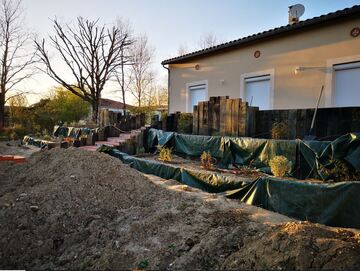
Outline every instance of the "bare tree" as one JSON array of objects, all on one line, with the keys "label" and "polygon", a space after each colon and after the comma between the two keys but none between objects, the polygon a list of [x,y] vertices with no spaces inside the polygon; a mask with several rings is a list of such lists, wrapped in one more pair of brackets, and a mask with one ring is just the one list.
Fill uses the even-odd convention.
[{"label": "bare tree", "polygon": [[45,46],[45,38],[41,42],[35,41],[41,61],[45,64],[45,72],[58,83],[71,92],[91,104],[93,113],[92,120],[97,123],[98,119],[99,103],[101,97],[101,93],[106,83],[114,73],[117,68],[121,66],[122,62],[121,55],[124,47],[129,45],[127,34],[125,34],[115,26],[108,28],[103,25],[99,25],[98,20],[89,20],[78,16],[76,26],[63,25],[56,19],[52,20],[55,34],[50,37],[52,46],[60,57],[63,62],[70,71],[72,75],[72,81],[66,80],[64,71],[56,71],[52,61],[50,61],[49,54]]},{"label": "bare tree", "polygon": [[186,44],[180,44],[179,49],[178,47],[178,52],[177,52],[179,56],[185,55],[185,54],[189,53],[189,52],[188,48]]},{"label": "bare tree", "polygon": [[21,90],[16,90],[17,85],[33,75],[34,71],[35,70],[30,68],[35,61],[35,52],[29,48],[29,42],[31,42],[31,35],[24,27],[24,16],[21,7],[21,1],[9,0],[1,0],[0,5],[0,88],[0,130],[5,126],[5,105],[7,101],[15,96],[23,94]]},{"label": "bare tree", "polygon": [[215,34],[211,33],[207,33],[203,35],[202,35],[199,40],[198,45],[201,48],[199,49],[204,49],[215,46],[221,43],[221,42],[217,36]]},{"label": "bare tree", "polygon": [[151,84],[154,78],[154,74],[151,70],[151,64],[153,56],[154,50],[148,46],[148,40],[146,36],[140,36],[136,41],[132,47],[132,63],[131,67],[133,76],[133,81],[132,86],[130,90],[132,94],[136,100],[139,107],[141,107],[144,100],[147,99],[148,93],[151,87]]},{"label": "bare tree", "polygon": [[120,59],[121,57],[121,63],[118,69],[115,70],[115,78],[120,88],[122,101],[124,106],[123,108],[126,115],[126,92],[130,91],[130,86],[133,80],[131,65],[131,61],[132,59],[130,45],[134,43],[133,37],[133,31],[131,27],[129,22],[119,18],[116,23],[116,27],[119,29],[121,37],[122,36],[127,38],[126,46],[121,47]]}]

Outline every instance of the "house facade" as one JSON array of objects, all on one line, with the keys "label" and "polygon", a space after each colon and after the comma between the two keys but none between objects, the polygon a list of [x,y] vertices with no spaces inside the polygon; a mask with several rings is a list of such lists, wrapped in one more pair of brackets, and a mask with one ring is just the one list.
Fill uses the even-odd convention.
[{"label": "house facade", "polygon": [[320,107],[337,107],[360,106],[360,5],[281,27],[174,58],[163,61],[162,64],[169,69],[169,112],[192,112],[193,106],[200,101],[206,101],[212,96],[230,96],[230,98],[242,98],[253,106],[258,106],[261,110],[307,108],[315,107],[322,85],[324,90],[320,103]]}]

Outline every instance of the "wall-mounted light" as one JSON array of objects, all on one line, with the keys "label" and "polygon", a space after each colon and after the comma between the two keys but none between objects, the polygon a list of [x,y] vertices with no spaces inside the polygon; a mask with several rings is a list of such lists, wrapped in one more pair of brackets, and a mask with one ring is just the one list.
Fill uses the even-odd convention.
[{"label": "wall-mounted light", "polygon": [[223,79],[220,80],[220,84],[222,87],[225,83],[225,80]]},{"label": "wall-mounted light", "polygon": [[299,74],[302,70],[303,72],[303,67],[299,67],[299,65],[297,68],[296,66],[294,71],[295,75]]},{"label": "wall-mounted light", "polygon": [[200,69],[200,65],[198,64],[196,64],[194,68],[196,69],[194,70],[199,70]]}]

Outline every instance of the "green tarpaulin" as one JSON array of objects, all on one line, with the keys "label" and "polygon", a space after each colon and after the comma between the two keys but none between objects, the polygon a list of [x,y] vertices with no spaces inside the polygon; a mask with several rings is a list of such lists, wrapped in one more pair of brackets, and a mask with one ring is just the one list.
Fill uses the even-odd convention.
[{"label": "green tarpaulin", "polygon": [[33,138],[33,137],[28,136],[24,136],[23,141],[22,139],[22,144],[31,145],[41,148],[46,148],[48,146],[49,142],[49,141],[42,140]]},{"label": "green tarpaulin", "polygon": [[222,138],[218,136],[201,136],[187,135],[179,134],[175,133],[174,137],[175,141],[175,151],[179,153],[185,154],[191,156],[195,156],[199,157],[203,151],[210,152],[213,157],[218,158],[222,158],[223,154],[222,149],[221,151]]},{"label": "green tarpaulin", "polygon": [[122,160],[123,162],[140,171],[147,174],[152,174],[167,179],[173,179],[190,186],[198,188],[211,193],[219,193],[227,197],[234,199],[238,199],[243,202],[286,215],[297,219],[320,223],[332,226],[360,228],[360,202],[357,198],[360,192],[360,183],[356,182],[343,182],[334,184],[320,183],[312,183],[303,181],[283,180],[268,177],[266,178],[262,177],[254,181],[247,181],[242,178],[224,175],[207,171],[196,171],[183,168],[172,165],[130,156],[116,149],[104,148],[103,151]]},{"label": "green tarpaulin", "polygon": [[62,136],[63,137],[69,137],[77,139],[79,139],[80,135],[89,135],[95,131],[95,129],[88,128],[84,127],[79,128],[73,127],[69,127],[61,126],[55,125],[57,126],[54,126],[53,136],[58,137]]},{"label": "green tarpaulin", "polygon": [[148,132],[148,146],[154,147],[154,144],[165,145],[173,147],[176,153],[184,155],[196,157],[200,156],[203,151],[209,151],[213,157],[218,158],[218,166],[227,168],[231,165],[239,166],[244,165],[248,165],[253,166],[265,172],[270,173],[269,166],[269,162],[274,156],[281,155],[285,156],[292,164],[292,176],[299,178],[319,177],[325,180],[329,178],[321,168],[332,168],[334,161],[336,160],[344,162],[354,170],[360,172],[360,133],[353,133],[345,135],[331,142],[327,141],[303,141],[299,139],[295,140],[279,140],[229,137],[213,136],[184,135],[171,132],[165,132],[151,128]]}]

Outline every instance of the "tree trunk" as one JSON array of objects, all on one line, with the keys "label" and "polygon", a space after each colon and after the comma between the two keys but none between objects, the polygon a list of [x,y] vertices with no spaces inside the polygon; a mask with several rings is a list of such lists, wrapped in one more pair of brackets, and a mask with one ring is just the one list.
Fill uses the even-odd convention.
[{"label": "tree trunk", "polygon": [[125,94],[123,90],[123,109],[124,115],[128,115],[126,113],[126,107],[125,98]]},{"label": "tree trunk", "polygon": [[0,132],[5,126],[5,94],[1,93],[0,94]]},{"label": "tree trunk", "polygon": [[92,104],[92,121],[97,124],[98,124],[99,116],[99,110],[98,103],[95,101],[93,101]]},{"label": "tree trunk", "polygon": [[121,86],[123,101],[123,107],[124,115],[126,115],[126,109],[125,92],[125,82],[124,65],[124,50],[122,47],[121,54],[121,82]]}]

